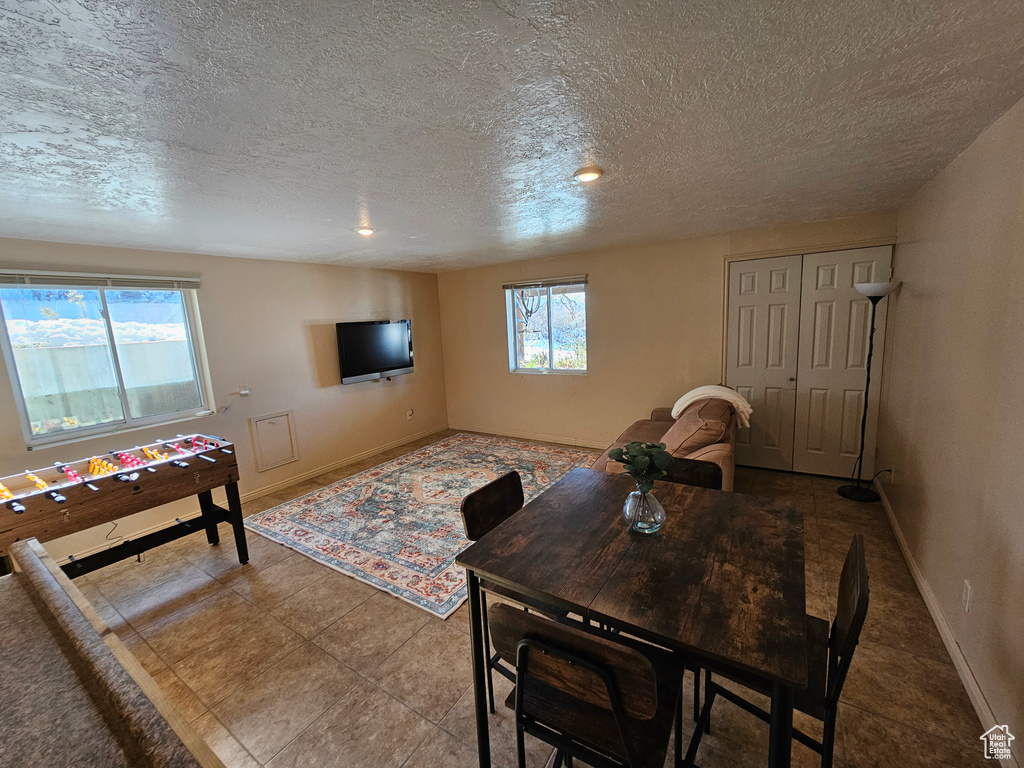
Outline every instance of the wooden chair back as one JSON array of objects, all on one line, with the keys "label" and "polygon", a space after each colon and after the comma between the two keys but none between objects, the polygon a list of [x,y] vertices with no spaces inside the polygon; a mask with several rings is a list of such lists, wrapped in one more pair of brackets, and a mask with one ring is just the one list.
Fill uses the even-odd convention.
[{"label": "wooden chair back", "polygon": [[[653,718],[657,711],[657,683],[655,671],[649,659],[639,652],[614,642],[515,608],[506,604],[496,604],[489,609],[489,623],[494,650],[508,663],[518,665],[520,641],[534,641],[550,647],[554,653],[534,652],[529,655],[528,675],[547,685],[584,702],[613,711],[620,708],[635,719],[646,720]],[[568,660],[555,653],[576,657],[594,666],[599,672]],[[614,683],[614,691],[610,692],[601,672]],[[611,695],[617,695],[619,702],[612,702]]]},{"label": "wooden chair back", "polygon": [[837,702],[866,618],[869,596],[869,587],[863,535],[855,534],[846,558],[840,577],[837,609],[829,640],[829,659],[826,699],[831,705]]},{"label": "wooden chair back", "polygon": [[471,493],[461,501],[461,511],[466,537],[471,541],[476,541],[524,506],[524,494],[520,475],[513,470]]}]

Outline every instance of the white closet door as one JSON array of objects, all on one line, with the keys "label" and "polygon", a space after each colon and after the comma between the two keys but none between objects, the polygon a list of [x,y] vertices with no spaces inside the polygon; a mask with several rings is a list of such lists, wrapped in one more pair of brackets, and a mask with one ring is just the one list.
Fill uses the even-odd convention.
[{"label": "white closet door", "polygon": [[[804,255],[800,323],[799,364],[797,376],[794,471],[837,476],[849,476],[854,468],[859,449],[871,312],[870,301],[853,289],[855,283],[888,281],[890,272],[891,246]],[[875,342],[864,458],[863,477],[870,478],[874,470],[874,451],[887,299],[878,304],[875,319]]]},{"label": "white closet door", "polygon": [[736,458],[738,464],[777,469],[792,469],[794,412],[795,406],[801,274],[801,256],[789,256],[730,263],[726,382],[748,400],[754,409],[750,428],[737,431]]}]

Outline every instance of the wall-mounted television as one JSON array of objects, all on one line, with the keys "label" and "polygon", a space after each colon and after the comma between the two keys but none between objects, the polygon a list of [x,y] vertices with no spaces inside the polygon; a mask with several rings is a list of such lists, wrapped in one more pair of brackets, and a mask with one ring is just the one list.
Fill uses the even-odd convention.
[{"label": "wall-mounted television", "polygon": [[410,319],[394,321],[345,322],[336,324],[340,368],[343,385],[384,378],[413,372],[413,354]]}]

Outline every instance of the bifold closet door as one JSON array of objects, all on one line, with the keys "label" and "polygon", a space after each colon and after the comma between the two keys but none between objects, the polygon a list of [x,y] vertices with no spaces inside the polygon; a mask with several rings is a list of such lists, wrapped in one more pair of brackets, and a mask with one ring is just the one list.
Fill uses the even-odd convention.
[{"label": "bifold closet door", "polygon": [[[854,289],[855,283],[888,281],[890,272],[891,246],[868,248],[807,255],[803,256],[800,326],[799,359],[797,378],[795,436],[793,469],[799,472],[846,477],[853,471],[859,450],[871,313],[870,301]],[[870,478],[874,470],[874,452],[885,330],[887,300],[882,300],[876,311],[872,380],[865,441],[863,477]]]},{"label": "bifold closet door", "polygon": [[801,256],[788,256],[731,263],[729,273],[726,382],[750,402],[754,411],[749,429],[737,430],[736,460],[739,464],[777,469],[792,469],[798,352],[801,273]]}]

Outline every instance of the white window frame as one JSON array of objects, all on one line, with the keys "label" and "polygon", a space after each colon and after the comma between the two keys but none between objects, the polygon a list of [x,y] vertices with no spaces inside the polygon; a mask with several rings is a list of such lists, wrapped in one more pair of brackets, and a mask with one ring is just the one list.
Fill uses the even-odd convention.
[{"label": "white window frame", "polygon": [[[506,317],[509,364],[510,373],[534,375],[586,375],[589,369],[558,369],[552,367],[554,359],[551,302],[553,288],[582,286],[586,295],[587,275],[573,276],[507,283],[503,284],[506,300]],[[516,339],[516,312],[514,292],[523,289],[546,289],[547,309],[548,366],[544,368],[518,367],[518,353]],[[589,327],[589,302],[585,310],[584,323]],[[586,344],[589,348],[589,337],[585,328]]]},{"label": "white window frame", "polygon": [[[200,286],[199,278],[183,277],[143,276],[0,269],[0,287],[30,287],[99,290],[116,382],[124,416],[122,420],[42,435],[33,434],[2,306],[0,303],[0,344],[15,400],[26,446],[28,451],[165,424],[171,424],[212,415],[216,409],[200,316],[197,291]],[[106,294],[107,289],[120,290],[175,290],[181,293],[184,318],[191,347],[193,371],[200,395],[201,404],[197,408],[140,418],[132,417],[108,314]]]}]

